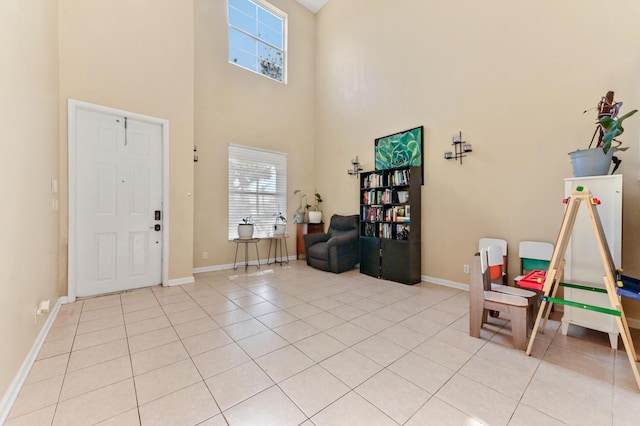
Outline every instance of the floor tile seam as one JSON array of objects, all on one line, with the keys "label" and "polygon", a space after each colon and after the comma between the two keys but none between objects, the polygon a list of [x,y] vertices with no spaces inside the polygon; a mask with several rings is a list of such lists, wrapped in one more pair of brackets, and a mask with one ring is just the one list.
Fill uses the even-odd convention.
[{"label": "floor tile seam", "polygon": [[533,378],[533,375],[528,378],[526,385],[523,386],[518,396],[515,398],[511,395],[505,393],[500,389],[491,385],[485,383],[475,378],[471,375],[460,370],[457,370],[455,374],[459,375],[467,379],[471,380],[492,390],[504,397],[512,400],[519,404],[521,401]]},{"label": "floor tile seam", "polygon": [[[59,400],[56,404],[56,408],[52,420],[52,426],[55,422],[56,416],[61,404],[68,403],[74,399],[81,398],[79,397],[84,397],[92,393],[102,390],[107,387],[122,383],[130,379],[135,389],[135,382],[132,377],[129,377],[93,390],[71,398],[64,400]],[[118,412],[113,414],[112,416],[108,417],[109,418],[115,417],[124,413],[132,409],[133,408],[128,408],[123,411]],[[103,419],[98,422],[102,422],[108,419]],[[138,407],[137,398],[136,399],[136,407]]]},{"label": "floor tile seam", "polygon": [[[165,317],[168,324],[162,327],[144,331],[136,334],[130,335],[129,326],[128,328],[126,323],[125,325],[126,337],[125,337],[127,340],[133,338],[137,337],[169,328],[173,328],[173,326],[170,321],[166,314],[163,316]],[[162,316],[158,316],[150,319],[155,319],[162,318]]]},{"label": "floor tile seam", "polygon": [[100,321],[107,321],[112,320],[117,317],[122,317],[122,318],[124,322],[124,314],[122,310],[119,311],[121,312],[102,317],[85,320],[80,319],[78,322],[78,329],[83,324],[91,323],[92,322],[96,323]]},{"label": "floor tile seam", "polygon": [[296,374],[275,384],[280,390],[298,409],[305,417],[307,419],[303,422],[310,421],[312,417],[320,412],[353,390],[348,385],[344,385],[349,389],[337,399],[320,409],[311,415],[307,415],[304,411],[302,407],[296,403],[296,402],[280,385],[284,382],[298,374],[310,369],[315,366],[319,366],[321,368],[333,377],[338,379],[321,366],[319,364],[315,364],[310,366]]},{"label": "floor tile seam", "polygon": [[130,361],[130,356],[127,355],[120,357],[94,364],[90,366],[75,370],[65,374],[65,377],[60,391],[60,395],[58,399],[58,403],[65,402],[70,400],[84,395],[104,388],[112,385],[118,383],[122,382],[128,379],[134,379],[133,369],[130,363],[130,376],[126,377],[114,382],[92,389],[81,394],[66,398],[62,400],[62,390],[64,387],[64,382],[66,382],[68,376],[75,374],[83,370],[103,364],[112,361],[123,358],[129,358]]},{"label": "floor tile seam", "polygon": [[[104,306],[100,306],[91,308],[87,308],[86,304],[83,304],[83,305],[80,311],[80,315],[87,313],[98,311],[102,309],[106,309],[113,308],[120,306],[121,307],[123,302],[119,301],[118,302]],[[88,299],[83,299],[86,300],[93,300],[90,298],[86,298]]]},{"label": "floor tile seam", "polygon": [[[71,348],[70,353],[77,352],[84,350],[90,349],[102,345],[106,344],[111,343],[118,340],[125,339],[128,337],[126,333],[126,327],[124,325],[118,326],[98,331],[111,330],[120,327],[124,328],[125,335],[120,337],[116,337],[109,340],[99,342],[86,347],[78,348],[75,347],[76,341],[75,337]],[[84,335],[79,336],[85,336]]]},{"label": "floor tile seam", "polygon": [[[267,391],[272,388],[277,386],[274,382],[273,384],[262,390],[237,402],[223,410],[221,408],[218,402],[214,396],[214,400],[220,411],[223,415],[228,424],[230,424],[227,418],[227,412],[237,406]],[[211,392],[208,385],[205,381],[205,385],[211,394]]]},{"label": "floor tile seam", "polygon": [[[146,406],[151,403],[155,402],[163,398],[165,398],[176,393],[184,390],[197,384],[202,382],[207,388],[205,380],[204,381],[201,376],[199,379],[191,383],[185,385],[168,393],[159,396],[153,399],[151,399],[141,404],[138,398],[136,389],[136,403],[138,410]],[[213,397],[214,403],[215,401],[217,405],[217,401]],[[135,380],[133,380],[134,384],[135,386]],[[218,408],[219,410],[219,405]],[[118,413],[121,414],[123,413]]]},{"label": "floor tile seam", "polygon": [[[581,351],[570,348],[562,345],[554,344],[554,340],[552,339],[549,345],[549,347],[553,346],[560,349],[564,351],[568,351],[585,357],[593,361],[600,363],[609,362],[602,357],[595,356],[586,352]],[[610,358],[615,359],[615,353],[616,352],[612,352]],[[614,351],[616,350],[610,349]]]},{"label": "floor tile seam", "polygon": [[350,393],[354,393],[356,395],[361,398],[374,408],[376,411],[380,413],[391,421],[395,425],[401,425],[386,413],[377,406],[365,398],[356,391],[353,387],[350,391],[345,394],[312,416],[309,420],[315,424],[313,417],[317,416],[324,411],[328,409],[333,405],[338,403],[341,400],[347,397]]},{"label": "floor tile seam", "polygon": [[[300,341],[317,335],[324,332],[323,330],[319,330],[315,327],[310,324],[305,322],[305,324],[306,324],[312,327],[316,328],[317,332],[315,332],[312,334],[296,340],[295,341],[291,341],[279,333],[274,329],[270,329],[271,331],[275,333],[280,337],[292,345]],[[285,324],[282,326],[285,326],[294,323],[290,323],[289,324]],[[304,322],[304,320],[300,319],[298,320]],[[276,328],[283,327],[281,326],[280,326]]]},{"label": "floor tile seam", "polygon": [[[71,356],[73,352],[73,348],[77,334],[75,332],[74,334],[71,345],[68,353],[69,355],[67,358],[66,362],[63,376],[64,376],[62,381],[58,390],[58,394],[56,400],[56,407],[51,421],[52,425],[57,413],[59,404],[61,399],[62,389],[69,373],[70,373],[69,367],[71,359]],[[77,333],[77,327],[76,330]],[[39,349],[42,350],[42,348]],[[83,305],[84,307],[84,302]]]},{"label": "floor tile seam", "polygon": [[[393,421],[397,424],[402,425],[406,424],[424,405],[433,397],[433,394],[421,388],[428,396],[427,400],[422,404],[406,419],[401,423],[397,421],[388,414],[373,401],[370,400],[363,394],[357,389],[361,388],[361,387],[375,376],[372,376],[364,382],[357,386],[352,390],[354,392],[373,406],[383,413]],[[392,374],[393,374],[403,379],[403,377],[397,374],[392,371],[388,370]]]},{"label": "floor tile seam", "polygon": [[58,342],[70,339],[75,339],[76,334],[75,329],[73,333],[74,334],[69,333],[70,335],[65,337],[48,340],[48,337],[51,332],[51,330],[49,330],[49,332],[43,343],[43,345],[47,343]]},{"label": "floor tile seam", "polygon": [[[179,341],[171,341],[173,342],[168,342],[161,345],[131,354],[128,355],[131,361],[132,376],[135,377],[140,376],[144,374],[164,368],[168,367],[169,365],[177,363],[183,361],[188,358],[193,362],[192,358],[182,342],[180,342],[181,346],[187,356],[174,360],[171,362],[145,371],[141,373],[136,374],[133,364],[133,356],[136,355],[163,347],[164,346],[168,346],[176,343]],[[194,365],[197,370],[197,367],[194,361]]]},{"label": "floor tile seam", "polygon": [[424,407],[433,400],[436,400],[443,404],[444,404],[458,412],[459,412],[473,419],[474,417],[467,414],[461,410],[457,407],[452,405],[440,398],[435,394],[431,394],[431,392],[427,392],[431,395],[430,396],[425,403],[421,405],[421,406],[404,424],[408,424]]},{"label": "floor tile seam", "polygon": [[[24,416],[54,405],[56,406],[56,410],[59,402],[63,384],[66,377],[66,373],[61,373],[32,383],[24,384],[16,400],[10,410],[8,419],[12,419]],[[33,409],[20,414],[16,416],[11,415],[14,411],[15,404],[21,397],[24,398],[24,394],[21,395],[23,389],[27,386],[35,385],[44,381],[53,379],[59,376],[63,376],[60,386],[58,390],[58,395],[54,403],[51,403],[45,406],[37,407]]]},{"label": "floor tile seam", "polygon": [[[123,305],[121,301],[116,305],[86,311],[82,311],[80,314],[80,322],[85,322],[91,320],[82,320],[83,316],[91,314],[99,314],[101,313],[97,311],[118,310],[115,308],[119,308],[119,313],[123,313]],[[108,315],[100,316],[94,319],[100,319],[106,317],[112,316],[118,314],[106,314]]]},{"label": "floor tile seam", "polygon": [[21,415],[15,416],[11,415],[12,411],[10,411],[9,415],[6,419],[6,421],[13,421],[21,418],[22,417],[33,414],[37,411],[44,410],[49,408],[54,407],[54,412],[52,416],[51,421],[52,422],[55,415],[55,412],[57,408],[57,402],[56,402],[34,410],[20,414]]},{"label": "floor tile seam", "polygon": [[164,316],[166,316],[166,315],[163,310],[163,312],[156,315],[145,318],[133,320],[127,320],[125,316],[125,326],[128,325],[134,324],[140,322],[157,318]]}]

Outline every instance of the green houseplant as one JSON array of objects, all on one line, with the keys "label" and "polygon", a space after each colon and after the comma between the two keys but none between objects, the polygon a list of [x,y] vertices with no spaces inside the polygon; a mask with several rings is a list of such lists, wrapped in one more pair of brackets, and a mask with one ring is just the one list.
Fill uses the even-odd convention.
[{"label": "green houseplant", "polygon": [[[616,151],[625,151],[629,147],[621,147],[621,142],[615,138],[619,136],[624,132],[622,124],[625,119],[635,114],[637,110],[637,108],[619,117],[618,114],[623,102],[614,102],[614,91],[610,91],[604,96],[603,96],[597,106],[598,114],[596,124],[596,128],[587,150],[579,150],[569,153],[573,167],[574,175],[577,177],[601,175],[607,175],[611,165],[613,162],[614,167],[611,173],[615,172],[621,163],[620,159],[614,155]],[[596,138],[597,136],[597,142],[595,148],[591,148]],[[617,145],[613,145],[615,141]]]},{"label": "green houseplant", "polygon": [[299,199],[299,205],[297,209],[293,219],[294,223],[303,223],[305,218],[305,214],[307,210],[312,206],[306,203],[307,197],[300,189],[294,190],[294,195],[298,195]]},{"label": "green houseplant", "polygon": [[323,202],[322,196],[318,193],[316,192],[314,195],[314,203],[313,210],[309,211],[309,222],[312,223],[321,223],[322,219],[322,212],[319,207],[319,204]]},{"label": "green houseplant", "polygon": [[287,220],[285,216],[284,216],[282,212],[278,212],[273,214],[275,218],[275,223],[273,227],[273,235],[284,235],[286,232],[286,224]]}]

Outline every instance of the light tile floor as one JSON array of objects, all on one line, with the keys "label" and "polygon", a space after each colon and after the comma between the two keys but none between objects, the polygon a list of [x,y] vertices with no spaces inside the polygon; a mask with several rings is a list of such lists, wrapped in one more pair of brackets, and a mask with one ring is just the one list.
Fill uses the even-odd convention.
[{"label": "light tile floor", "polygon": [[478,340],[468,336],[468,292],[426,283],[410,286],[374,279],[353,271],[337,275],[308,268],[301,260],[285,266],[240,273],[230,270],[198,274],[194,284],[166,288],[157,287],[82,300],[63,306],[12,409],[7,425],[174,425],[431,425],[638,425],[640,417],[640,396],[624,351],[610,349],[607,335],[572,326],[568,336],[561,336],[558,321],[550,321],[544,334],[537,337],[531,358],[512,348],[510,322],[493,318]]}]

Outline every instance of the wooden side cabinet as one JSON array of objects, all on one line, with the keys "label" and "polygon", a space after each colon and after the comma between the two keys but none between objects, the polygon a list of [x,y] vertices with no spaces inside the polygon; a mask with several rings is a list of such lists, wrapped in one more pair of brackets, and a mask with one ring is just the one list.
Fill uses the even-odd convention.
[{"label": "wooden side cabinet", "polygon": [[320,233],[324,233],[324,223],[323,222],[319,223],[300,223],[296,224],[297,228],[296,237],[296,259],[305,258],[306,254],[303,236],[309,234]]}]

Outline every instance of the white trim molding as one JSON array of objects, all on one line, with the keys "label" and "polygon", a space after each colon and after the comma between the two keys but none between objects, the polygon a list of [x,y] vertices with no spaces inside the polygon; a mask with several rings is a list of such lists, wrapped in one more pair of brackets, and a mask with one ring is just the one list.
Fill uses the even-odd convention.
[{"label": "white trim molding", "polygon": [[43,344],[56,318],[62,304],[69,302],[67,296],[58,298],[39,334],[33,344],[31,349],[27,354],[21,366],[3,397],[0,401],[0,424],[4,424],[17,397],[34,363]]},{"label": "white trim molding", "polygon": [[192,276],[188,276],[190,277],[186,277],[171,279],[166,282],[167,283],[163,282],[163,286],[173,286],[187,284],[194,283],[196,279]]},{"label": "white trim molding", "polygon": [[454,288],[461,290],[469,291],[469,284],[452,281],[439,278],[422,275],[420,280],[424,281],[444,286]]}]

